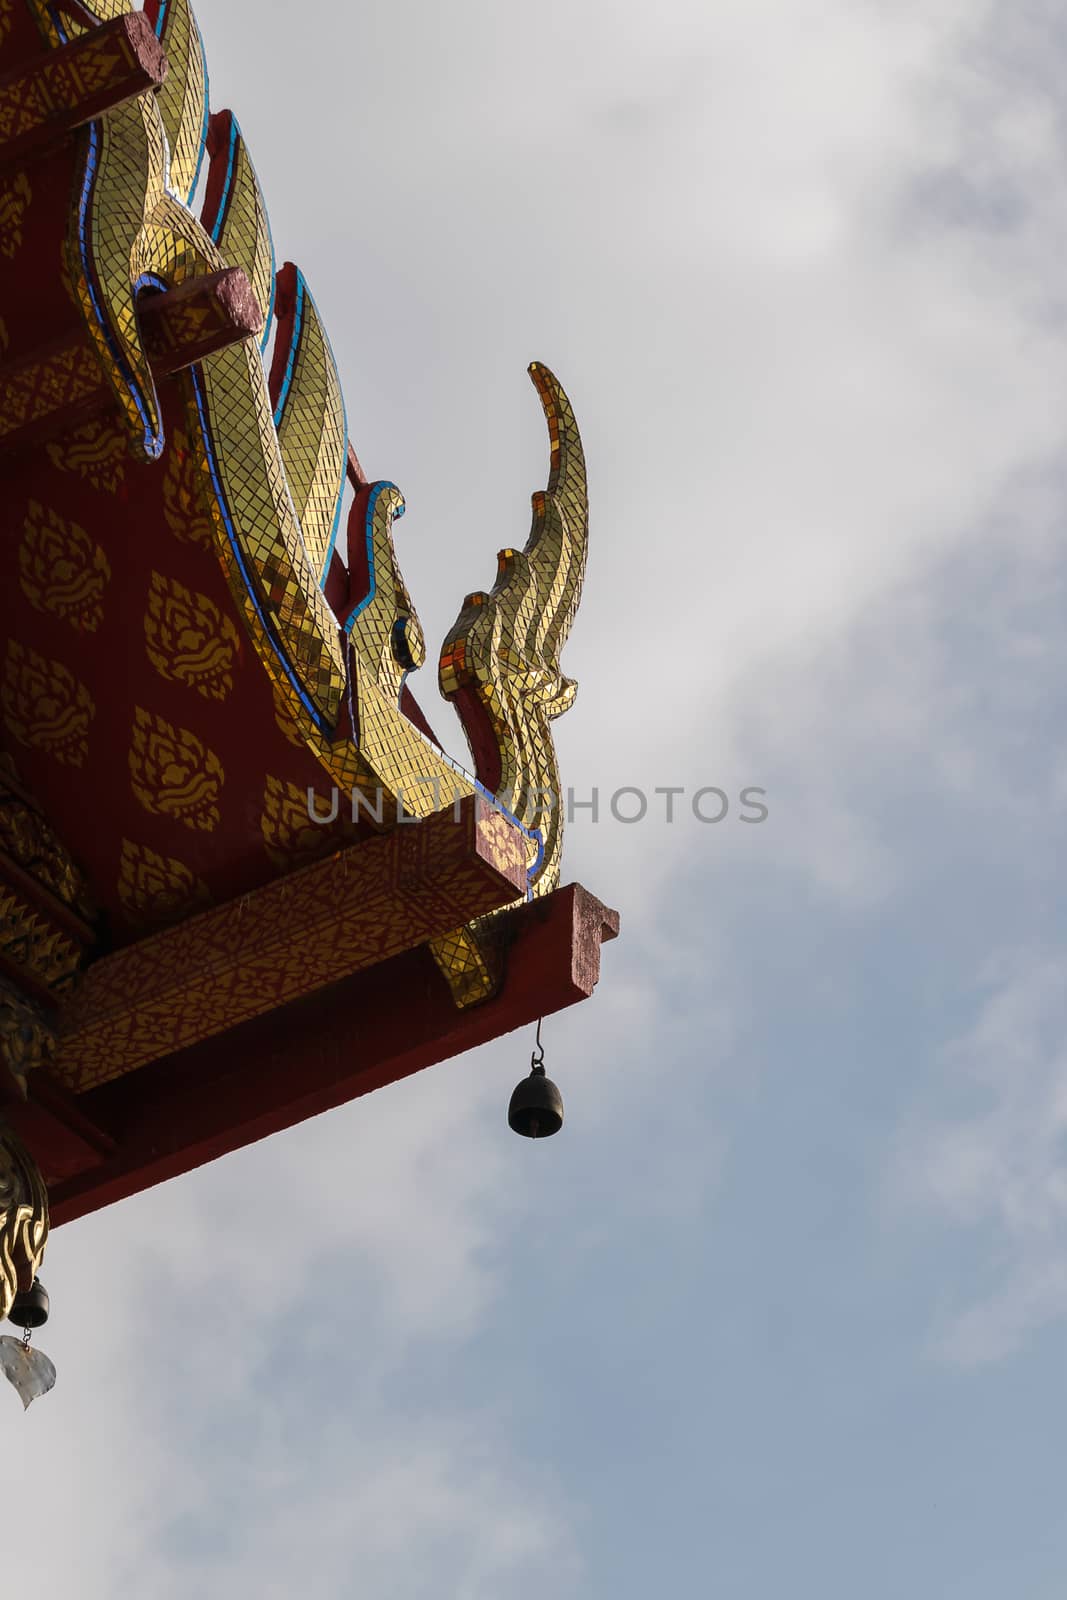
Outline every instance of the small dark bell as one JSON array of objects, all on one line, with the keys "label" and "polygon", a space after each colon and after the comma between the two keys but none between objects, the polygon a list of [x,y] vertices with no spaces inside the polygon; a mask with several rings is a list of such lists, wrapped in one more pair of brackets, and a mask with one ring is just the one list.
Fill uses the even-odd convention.
[{"label": "small dark bell", "polygon": [[508,1110],[508,1124],[516,1133],[529,1138],[542,1138],[556,1134],[563,1125],[563,1102],[557,1086],[545,1076],[544,1066],[534,1065],[529,1076],[519,1083],[512,1095]]},{"label": "small dark bell", "polygon": [[35,1329],[47,1322],[49,1315],[49,1294],[39,1280],[35,1278],[30,1289],[16,1295],[9,1314],[9,1320],[18,1327]]}]

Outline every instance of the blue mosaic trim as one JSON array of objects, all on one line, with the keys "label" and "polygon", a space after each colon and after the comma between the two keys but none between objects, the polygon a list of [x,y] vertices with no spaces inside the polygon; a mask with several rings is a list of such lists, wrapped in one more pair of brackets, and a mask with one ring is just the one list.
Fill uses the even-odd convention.
[{"label": "blue mosaic trim", "polygon": [[[350,634],[356,619],[375,597],[377,590],[375,566],[373,555],[373,520],[378,499],[383,492],[391,489],[400,492],[392,482],[383,480],[375,483],[372,487],[365,514],[364,533],[369,581],[368,592],[354,609],[344,624],[344,633]],[[405,507],[402,500],[393,517],[394,522],[404,514]]]},{"label": "blue mosaic trim", "polygon": [[297,268],[296,287],[293,321],[286,366],[278,399],[273,414],[273,418],[276,429],[280,426],[286,405],[303,327],[303,316],[306,287],[303,275]]},{"label": "blue mosaic trim", "polygon": [[[216,219],[210,232],[210,237],[217,244],[224,227],[231,200],[232,184],[238,138],[242,135],[237,119],[231,114],[226,171]],[[260,350],[264,352],[270,339],[276,294],[276,261],[271,224],[265,205],[263,211],[270,249],[270,299],[266,310],[264,328],[260,341]],[[246,147],[246,156],[251,164]]]}]

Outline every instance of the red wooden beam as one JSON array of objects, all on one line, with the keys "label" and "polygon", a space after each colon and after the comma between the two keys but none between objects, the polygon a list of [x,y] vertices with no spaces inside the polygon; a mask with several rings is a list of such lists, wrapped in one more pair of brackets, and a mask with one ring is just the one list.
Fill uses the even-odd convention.
[{"label": "red wooden beam", "polygon": [[79,1098],[85,1115],[116,1138],[117,1153],[95,1168],[53,1187],[50,1204],[53,1226],[81,1216],[587,998],[599,979],[601,942],[616,937],[619,917],[579,886],[573,885],[502,915],[501,922],[508,944],[506,980],[497,998],[466,1011],[458,1011],[426,948],[412,950],[304,999],[167,1058]]},{"label": "red wooden beam", "polygon": [[518,828],[478,794],[465,797],[457,806],[368,839],[93,962],[61,1016],[55,1076],[77,1095],[165,1056],[309,994],[514,901],[526,884],[526,841]]},{"label": "red wooden beam", "polygon": [[24,164],[52,149],[78,127],[143,92],[163,85],[167,68],[164,51],[146,15],[136,11],[95,27],[88,33],[0,77],[0,169]]}]

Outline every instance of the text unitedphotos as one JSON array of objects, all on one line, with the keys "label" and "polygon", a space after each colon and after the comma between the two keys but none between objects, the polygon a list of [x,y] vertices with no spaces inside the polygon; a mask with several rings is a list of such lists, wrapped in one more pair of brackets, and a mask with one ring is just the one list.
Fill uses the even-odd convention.
[{"label": "text unitedphotos", "polygon": [[[727,792],[718,786],[706,786],[693,790],[674,785],[653,787],[651,795],[639,786],[623,786],[613,791],[601,807],[601,791],[595,786],[586,797],[577,795],[573,787],[558,795],[554,790],[533,788],[514,796],[502,792],[488,797],[510,816],[528,812],[529,802],[542,815],[565,807],[566,821],[571,824],[578,818],[596,823],[609,819],[628,826],[651,818],[673,824],[682,817],[714,826],[733,814],[741,823],[758,824],[767,820],[766,789],[751,785],[740,790],[734,812]],[[410,780],[406,788],[395,791],[351,789],[351,822],[358,823],[363,817],[382,825],[389,810],[395,809],[395,819],[399,824],[419,822],[422,816],[410,814],[406,801],[418,790],[431,788],[436,812],[451,804],[453,820],[460,821],[462,801],[468,791],[457,788],[449,796],[438,775]],[[342,794],[336,786],[330,792],[328,809],[323,809],[324,798],[310,785],[307,791],[307,813],[311,822],[325,826],[338,820]],[[420,812],[426,797],[420,796]]]}]

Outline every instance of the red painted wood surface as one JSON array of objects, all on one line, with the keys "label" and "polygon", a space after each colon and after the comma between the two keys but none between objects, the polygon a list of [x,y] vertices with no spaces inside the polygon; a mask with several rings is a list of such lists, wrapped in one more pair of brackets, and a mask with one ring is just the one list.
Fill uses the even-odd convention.
[{"label": "red painted wood surface", "polygon": [[[95,1153],[92,1166],[52,1186],[52,1225],[79,1217],[587,998],[599,979],[601,943],[617,936],[618,916],[580,886],[572,885],[506,914],[509,944],[506,981],[496,1000],[459,1013],[426,948],[418,948],[202,1044],[164,1059],[79,1098],[77,1109],[95,1131],[98,1144],[114,1141],[114,1154]],[[34,1146],[26,1118],[16,1113],[10,1119]]]}]

